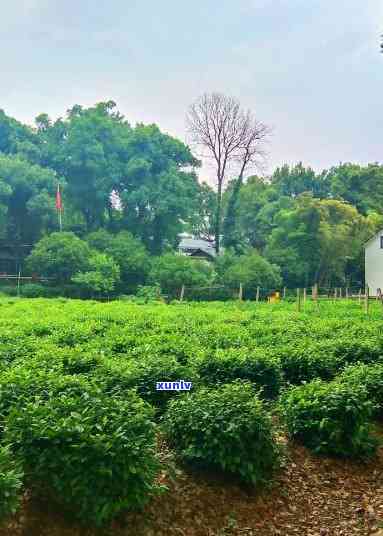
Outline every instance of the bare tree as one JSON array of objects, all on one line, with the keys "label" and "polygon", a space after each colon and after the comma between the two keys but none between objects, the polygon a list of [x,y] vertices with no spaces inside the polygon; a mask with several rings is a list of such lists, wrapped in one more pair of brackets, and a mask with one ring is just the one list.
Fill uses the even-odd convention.
[{"label": "bare tree", "polygon": [[217,191],[217,208],[215,222],[215,243],[217,254],[220,250],[220,240],[222,220],[222,197],[224,182],[229,173],[238,173],[238,182],[239,188],[243,181],[244,174],[252,168],[258,167],[264,156],[263,145],[270,132],[269,128],[264,124],[258,121],[250,110],[246,111],[242,109],[238,100],[218,93],[202,95],[195,103],[190,106],[186,119],[188,132],[190,136],[190,142],[204,151],[201,156],[213,159],[216,169]]}]

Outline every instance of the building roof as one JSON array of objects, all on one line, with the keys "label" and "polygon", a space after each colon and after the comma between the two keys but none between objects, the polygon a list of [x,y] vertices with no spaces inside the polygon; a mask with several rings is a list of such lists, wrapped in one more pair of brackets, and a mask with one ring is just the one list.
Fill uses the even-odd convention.
[{"label": "building roof", "polygon": [[216,257],[216,253],[215,248],[213,243],[206,241],[208,240],[189,238],[182,238],[179,245],[179,249],[186,254],[198,251],[199,250],[214,258]]},{"label": "building roof", "polygon": [[381,230],[377,232],[367,240],[364,244],[364,245],[366,248],[368,244],[380,235],[382,236],[383,234],[383,229],[381,229]]}]

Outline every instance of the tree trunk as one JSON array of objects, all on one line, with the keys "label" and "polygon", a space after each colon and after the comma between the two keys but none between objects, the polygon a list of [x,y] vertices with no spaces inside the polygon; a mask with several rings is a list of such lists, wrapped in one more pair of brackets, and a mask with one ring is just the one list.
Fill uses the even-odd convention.
[{"label": "tree trunk", "polygon": [[222,202],[222,182],[223,182],[221,178],[218,178],[217,204],[216,216],[215,227],[215,244],[216,254],[219,255],[220,249],[220,244],[221,224]]},{"label": "tree trunk", "polygon": [[238,200],[240,191],[243,181],[243,174],[241,174],[235,182],[232,193],[229,200],[225,219],[223,225],[224,243],[226,247],[236,247],[237,243],[235,236],[236,221]]}]

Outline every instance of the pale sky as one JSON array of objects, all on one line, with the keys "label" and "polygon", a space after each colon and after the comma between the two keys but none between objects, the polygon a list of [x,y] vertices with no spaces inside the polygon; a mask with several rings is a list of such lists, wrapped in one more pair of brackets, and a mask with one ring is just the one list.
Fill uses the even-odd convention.
[{"label": "pale sky", "polygon": [[383,31],[383,2],[378,0],[196,0],[185,2],[181,0],[96,0],[3,0],[1,8],[0,108],[19,120],[30,123],[42,111],[54,118],[64,115],[66,110],[75,104],[90,105],[103,100],[115,99],[120,110],[130,122],[157,123],[163,131],[185,140],[185,115],[188,105],[203,92],[219,91],[239,98],[244,107],[253,109],[259,119],[273,127],[274,133],[269,146],[269,172],[277,165],[301,161],[318,169],[348,161],[364,163],[383,160],[383,54],[378,53],[380,36]]}]

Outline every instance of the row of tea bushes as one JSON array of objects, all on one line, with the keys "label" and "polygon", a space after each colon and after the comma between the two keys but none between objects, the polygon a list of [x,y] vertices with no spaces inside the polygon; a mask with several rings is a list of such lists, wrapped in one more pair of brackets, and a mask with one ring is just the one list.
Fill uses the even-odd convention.
[{"label": "row of tea bushes", "polygon": [[10,515],[16,512],[17,508],[19,507],[21,492],[23,484],[23,473],[20,462],[17,462],[9,446],[0,447],[0,521]]},{"label": "row of tea bushes", "polygon": [[377,439],[371,433],[373,429],[371,423],[373,419],[380,419],[383,414],[383,363],[369,364],[359,363],[348,367],[336,378],[329,382],[317,379],[309,383],[288,389],[281,397],[279,404],[280,411],[290,436],[312,449],[317,453],[335,455],[364,457],[374,453],[377,445]]},{"label": "row of tea bushes", "polygon": [[[152,408],[131,390],[117,391],[111,396],[79,376],[58,377],[51,373],[41,374],[40,378],[14,375],[13,383],[2,382],[2,433],[4,444],[12,445],[12,454],[9,448],[0,448],[0,494],[4,499],[0,516],[13,511],[17,504],[22,479],[21,462],[25,473],[25,483],[51,490],[56,500],[74,512],[80,519],[100,525],[124,509],[142,506],[156,490],[155,479],[160,466],[156,454],[155,428]],[[169,403],[160,425],[167,438],[183,459],[201,467],[218,468],[239,477],[242,481],[255,485],[269,483],[280,462],[281,455],[272,418],[250,383],[236,382],[218,387],[202,387],[194,392],[177,398]],[[360,457],[372,455],[377,443],[372,437],[370,423],[375,409],[380,414],[382,407],[383,366],[379,365],[359,365],[347,369],[340,378],[328,383],[320,380],[288,389],[282,396],[278,405],[289,435],[320,454]]]},{"label": "row of tea bushes", "polygon": [[18,373],[11,384],[2,381],[0,396],[2,404],[2,444],[10,446],[0,451],[0,497],[7,497],[0,515],[9,514],[14,510],[21,485],[21,474],[17,468],[22,465],[24,473],[24,485],[50,492],[56,501],[82,520],[98,525],[103,524],[123,509],[141,507],[157,489],[156,478],[160,466],[156,452],[156,431],[153,419],[153,408],[142,400],[133,390],[126,391],[123,397],[110,397],[95,385],[77,376],[58,376],[51,373],[41,374],[37,380],[31,375]]},{"label": "row of tea bushes", "polygon": [[[160,466],[156,451],[156,428],[153,408],[139,397],[136,392],[121,385],[115,387],[115,391],[105,390],[106,384],[102,382],[93,382],[81,375],[61,376],[55,371],[47,371],[19,366],[13,369],[0,378],[1,424],[1,439],[3,444],[12,446],[1,452],[0,463],[0,493],[9,498],[0,513],[0,517],[12,512],[17,504],[22,478],[25,486],[51,493],[56,502],[83,521],[98,525],[105,523],[122,510],[140,507],[159,489],[156,479]],[[199,388],[191,396],[185,395],[170,403],[160,427],[188,460],[206,466],[217,467],[255,486],[270,481],[280,458],[271,417],[250,384],[234,383],[217,388]],[[22,466],[25,474],[16,471]]]},{"label": "row of tea bushes", "polygon": [[[373,312],[371,318],[364,318],[352,304],[337,311],[330,304],[318,314],[314,309],[299,316],[290,305],[208,304],[139,306],[126,303],[104,304],[63,300],[16,301],[0,304],[0,439],[5,448],[0,456],[0,501],[4,506],[0,516],[15,509],[22,484],[50,490],[58,503],[88,522],[102,524],[122,510],[141,506],[158,488],[156,482],[159,466],[156,451],[156,433],[161,430],[185,460],[199,465],[223,469],[250,484],[268,483],[281,458],[277,435],[269,410],[278,407],[289,434],[316,451],[352,456],[366,456],[373,452],[374,445],[369,432],[370,420],[382,412],[381,313]],[[192,381],[193,393],[185,394],[156,390],[156,381]]]}]

